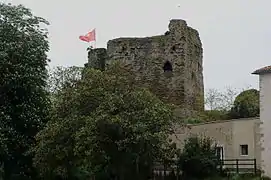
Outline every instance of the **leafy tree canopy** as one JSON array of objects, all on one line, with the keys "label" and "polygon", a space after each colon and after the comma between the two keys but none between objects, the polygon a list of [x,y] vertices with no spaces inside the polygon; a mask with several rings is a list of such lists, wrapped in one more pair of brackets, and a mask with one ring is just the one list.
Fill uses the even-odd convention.
[{"label": "leafy tree canopy", "polygon": [[219,160],[216,153],[216,147],[217,147],[209,137],[205,137],[191,136],[186,141],[183,149],[179,156],[179,165],[185,177],[200,179],[203,179],[217,174],[217,167]]},{"label": "leafy tree canopy", "polygon": [[69,67],[57,66],[58,67],[50,68],[49,69],[49,76],[47,80],[48,83],[46,88],[49,93],[49,95],[52,105],[53,106],[57,104],[58,97],[61,93],[63,88],[71,86],[81,79],[83,70],[85,68],[81,67],[73,66]]},{"label": "leafy tree canopy", "polygon": [[56,177],[56,175],[66,179],[82,177],[94,176],[98,179],[107,179],[114,177],[122,179],[141,179],[137,175],[140,170],[142,177],[149,174],[152,163],[164,158],[163,147],[168,147],[167,140],[168,135],[171,131],[172,124],[174,119],[172,108],[162,102],[148,91],[136,85],[133,74],[121,68],[120,64],[116,64],[107,70],[102,72],[94,69],[90,69],[85,72],[83,78],[70,86],[66,86],[58,97],[57,104],[54,112],[53,119],[44,130],[39,133],[37,137],[38,144],[34,149],[35,155],[34,161],[43,176],[52,179]]},{"label": "leafy tree canopy", "polygon": [[73,66],[69,67],[57,66],[58,67],[51,68],[49,69],[48,88],[47,88],[50,93],[55,94],[56,94],[62,90],[66,86],[71,86],[71,84],[75,83],[79,80],[81,79],[82,75],[83,67]]},{"label": "leafy tree canopy", "polygon": [[47,118],[49,103],[45,89],[47,75],[46,66],[48,61],[46,53],[49,49],[47,38],[47,30],[40,27],[48,24],[48,22],[42,18],[32,15],[30,10],[21,5],[16,6],[0,3],[0,80],[0,164],[3,165],[5,179],[30,179],[30,174],[32,174],[31,161],[31,157],[25,154],[34,141],[34,137],[38,131],[42,128]]},{"label": "leafy tree canopy", "polygon": [[231,110],[230,115],[233,118],[242,118],[255,117],[259,116],[259,91],[255,89],[250,89],[242,92],[237,96],[234,102],[234,104]]}]

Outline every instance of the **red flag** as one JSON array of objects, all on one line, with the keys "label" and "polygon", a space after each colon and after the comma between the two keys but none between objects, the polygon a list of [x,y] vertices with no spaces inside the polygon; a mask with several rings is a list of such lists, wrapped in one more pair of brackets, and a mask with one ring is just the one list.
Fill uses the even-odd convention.
[{"label": "red flag", "polygon": [[88,33],[87,34],[83,36],[79,36],[79,39],[83,41],[89,42],[94,41],[96,41],[96,36],[95,29],[94,29]]}]

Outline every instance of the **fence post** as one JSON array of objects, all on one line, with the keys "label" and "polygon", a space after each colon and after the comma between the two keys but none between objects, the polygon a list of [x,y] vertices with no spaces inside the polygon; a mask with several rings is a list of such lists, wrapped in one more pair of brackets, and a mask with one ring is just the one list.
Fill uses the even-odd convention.
[{"label": "fence post", "polygon": [[166,178],[166,164],[164,160],[164,171],[163,180],[167,179]]},{"label": "fence post", "polygon": [[176,166],[176,180],[179,180],[179,163],[176,161],[174,161],[174,163]]},{"label": "fence post", "polygon": [[238,161],[240,160],[236,159],[236,171],[238,175],[239,171],[239,165]]},{"label": "fence post", "polygon": [[257,168],[256,159],[254,159],[254,170],[255,176],[257,173]]},{"label": "fence post", "polygon": [[223,160],[220,160],[220,172],[222,175],[223,169]]}]

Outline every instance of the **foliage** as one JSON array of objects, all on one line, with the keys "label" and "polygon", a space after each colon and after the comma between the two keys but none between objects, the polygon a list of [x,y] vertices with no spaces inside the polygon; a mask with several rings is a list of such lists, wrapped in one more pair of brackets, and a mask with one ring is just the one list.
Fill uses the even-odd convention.
[{"label": "foliage", "polygon": [[231,118],[229,115],[228,111],[220,110],[207,110],[200,112],[189,118],[186,118],[183,122],[186,124],[196,124],[208,122],[220,120],[227,120]]},{"label": "foliage", "polygon": [[205,110],[201,115],[200,117],[205,121],[209,121],[222,120],[227,120],[231,118],[229,115],[228,111],[222,110]]},{"label": "foliage", "polygon": [[208,89],[205,94],[205,104],[207,108],[207,109],[211,110],[228,111],[232,107],[235,97],[238,95],[239,91],[237,89],[229,87],[224,87],[226,88],[222,91],[221,91],[217,89]]},{"label": "foliage", "polygon": [[32,173],[31,162],[31,157],[25,154],[34,141],[34,137],[38,131],[42,128],[47,116],[49,103],[45,89],[47,74],[46,66],[48,61],[46,53],[49,49],[47,38],[47,31],[39,26],[48,25],[48,22],[42,18],[33,16],[30,10],[21,5],[15,6],[0,3],[0,78],[0,134],[1,138],[0,143],[0,162],[4,167],[5,179],[29,179]]},{"label": "foliage", "polygon": [[204,179],[205,178],[210,177],[217,174],[217,167],[218,159],[216,153],[216,145],[213,145],[211,139],[207,137],[200,138],[196,136],[191,136],[193,137],[188,138],[186,142],[185,143],[184,148],[182,152],[179,157],[179,165],[185,177]]},{"label": "foliage", "polygon": [[234,104],[231,110],[230,114],[232,118],[242,118],[255,117],[259,116],[259,95],[259,91],[255,89],[250,89],[240,93],[236,98],[234,102]]},{"label": "foliage", "polygon": [[192,118],[188,118],[184,120],[184,123],[187,124],[197,124],[205,122],[199,117],[190,117]]},{"label": "foliage", "polygon": [[257,90],[253,89],[244,88],[240,90],[228,87],[224,91],[220,91],[216,89],[211,89],[207,90],[205,97],[205,104],[208,109],[201,113],[198,118],[202,119],[202,121],[226,120],[229,119],[237,118],[254,117],[259,115],[259,93]]},{"label": "foliage", "polygon": [[246,175],[244,176],[243,174],[243,176],[239,174],[233,174],[232,176],[226,177],[218,177],[220,176],[211,178],[207,178],[204,180],[263,180],[265,179],[260,177],[254,176],[255,177],[251,176],[247,176]]},{"label": "foliage", "polygon": [[[65,179],[75,179],[79,176],[86,178],[93,176],[97,179],[107,179],[114,177],[121,179],[144,179],[150,172],[150,167],[154,162],[165,158],[163,151],[169,145],[167,141],[167,136],[171,131],[172,124],[174,119],[172,109],[167,105],[163,103],[148,91],[137,86],[133,80],[134,76],[117,64],[107,70],[102,72],[97,70],[91,69],[85,72],[84,77],[73,85],[65,87],[58,98],[57,104],[53,115],[53,119],[44,130],[39,133],[37,137],[38,144],[33,150],[35,154],[34,162],[42,176],[48,179],[54,179],[57,175]],[[141,177],[137,176],[140,172]]]},{"label": "foliage", "polygon": [[81,79],[82,71],[83,71],[83,67],[72,66],[70,67],[56,66],[58,67],[50,68],[49,70],[48,87],[48,91],[51,93],[55,94],[59,92],[66,86],[70,86],[75,83],[79,80]]},{"label": "foliage", "polygon": [[47,85],[47,91],[49,92],[51,101],[53,106],[55,105],[59,95],[61,94],[62,89],[66,87],[70,87],[74,85],[77,81],[81,79],[83,70],[83,67],[72,66],[70,67],[56,66],[58,67],[50,68],[49,71],[49,76],[47,80],[48,84]]},{"label": "foliage", "polygon": [[266,176],[264,176],[260,179],[265,180],[271,180],[271,178]]},{"label": "foliage", "polygon": [[3,164],[0,164],[0,180],[3,180],[4,178],[4,173]]},{"label": "foliage", "polygon": [[[4,157],[8,156],[7,142],[8,142],[6,137],[4,136],[6,135],[1,132],[3,131],[0,131],[0,157]],[[0,180],[2,180],[4,177],[4,165],[3,161],[1,162],[0,160]]]},{"label": "foliage", "polygon": [[209,89],[206,91],[205,98],[205,105],[207,109],[199,114],[197,118],[204,122],[209,121],[224,120],[231,119],[231,117],[229,114],[229,110],[232,108],[234,100],[237,95],[239,91],[239,90],[230,87],[226,87],[223,92],[217,89]]}]

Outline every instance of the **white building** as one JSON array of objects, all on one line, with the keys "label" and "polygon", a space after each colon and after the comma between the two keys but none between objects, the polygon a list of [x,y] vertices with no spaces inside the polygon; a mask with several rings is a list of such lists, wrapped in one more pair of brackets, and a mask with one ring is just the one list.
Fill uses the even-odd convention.
[{"label": "white building", "polygon": [[259,75],[260,101],[260,117],[261,125],[260,125],[262,137],[261,138],[261,148],[262,146],[261,155],[261,162],[262,170],[264,171],[264,175],[267,176],[271,177],[271,66],[268,66],[257,70],[252,73],[253,74]]}]

